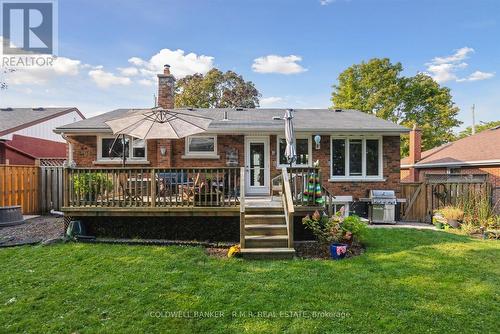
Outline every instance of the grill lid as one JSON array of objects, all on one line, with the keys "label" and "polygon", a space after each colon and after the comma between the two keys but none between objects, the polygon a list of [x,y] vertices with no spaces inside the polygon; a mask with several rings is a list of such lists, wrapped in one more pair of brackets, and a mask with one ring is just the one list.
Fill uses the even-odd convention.
[{"label": "grill lid", "polygon": [[396,198],[394,190],[371,190],[370,193],[370,198],[388,199],[392,199]]}]

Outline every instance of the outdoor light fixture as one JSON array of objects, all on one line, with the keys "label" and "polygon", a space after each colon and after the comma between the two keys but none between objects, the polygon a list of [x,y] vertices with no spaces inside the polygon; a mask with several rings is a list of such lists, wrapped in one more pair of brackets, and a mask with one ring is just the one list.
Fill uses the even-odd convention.
[{"label": "outdoor light fixture", "polygon": [[315,135],[314,139],[316,146],[316,150],[319,150],[320,148],[320,143],[321,139],[320,135]]},{"label": "outdoor light fixture", "polygon": [[160,146],[160,152],[161,156],[165,156],[166,154],[166,147],[164,146]]}]

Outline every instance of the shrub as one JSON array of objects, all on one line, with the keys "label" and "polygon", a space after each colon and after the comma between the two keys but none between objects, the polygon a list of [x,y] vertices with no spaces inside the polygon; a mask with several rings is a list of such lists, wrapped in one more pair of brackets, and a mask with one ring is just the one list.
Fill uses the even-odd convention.
[{"label": "shrub", "polygon": [[99,196],[105,194],[106,191],[111,191],[113,186],[112,181],[105,174],[101,173],[82,173],[73,176],[73,180],[74,190],[80,197],[89,200],[95,200]]},{"label": "shrub", "polygon": [[360,241],[364,234],[367,228],[358,216],[343,217],[343,212],[338,212],[331,217],[325,215],[321,216],[317,210],[312,216],[308,215],[301,220],[307,229],[311,230],[321,244],[328,245],[334,243],[347,243],[352,244]]},{"label": "shrub", "polygon": [[439,210],[439,213],[445,218],[449,220],[460,220],[462,219],[464,214],[463,210],[457,207],[451,206],[447,206]]},{"label": "shrub", "polygon": [[477,227],[483,227],[487,229],[494,229],[500,227],[500,216],[495,215],[495,207],[500,204],[498,202],[494,205],[491,204],[491,195],[484,189],[480,191],[471,190],[462,194],[459,199],[457,205],[459,207],[463,210],[464,214],[463,219],[464,224],[466,224]]}]

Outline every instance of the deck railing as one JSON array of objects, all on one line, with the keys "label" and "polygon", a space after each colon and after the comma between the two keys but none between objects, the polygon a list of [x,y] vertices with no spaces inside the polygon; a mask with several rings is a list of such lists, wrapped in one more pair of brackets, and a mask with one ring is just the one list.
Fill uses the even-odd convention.
[{"label": "deck railing", "polygon": [[316,206],[325,206],[325,195],[327,196],[326,202],[328,202],[329,193],[325,194],[323,187],[321,181],[321,173],[319,168],[315,167],[288,167],[287,169],[288,178],[290,183],[292,200],[295,206],[311,207]]},{"label": "deck railing", "polygon": [[288,248],[293,248],[294,246],[293,232],[294,222],[294,211],[295,213],[294,203],[292,197],[292,193],[290,185],[289,175],[286,169],[283,169],[282,172],[282,200],[284,211],[285,220],[287,228],[288,244]]},{"label": "deck railing", "polygon": [[64,201],[66,207],[240,207],[241,177],[241,167],[203,168],[141,168],[117,167],[115,168],[78,168],[66,169],[65,176],[65,197]]}]

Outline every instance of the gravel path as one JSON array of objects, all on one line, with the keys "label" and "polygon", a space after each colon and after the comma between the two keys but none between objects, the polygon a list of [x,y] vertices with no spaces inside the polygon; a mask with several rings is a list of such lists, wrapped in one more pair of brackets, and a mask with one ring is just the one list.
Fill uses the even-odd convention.
[{"label": "gravel path", "polygon": [[0,229],[0,246],[4,246],[22,243],[26,242],[30,243],[37,242],[41,242],[53,239],[62,238],[64,227],[63,218],[48,216],[42,216],[27,220],[22,224],[14,226],[2,227]]}]

